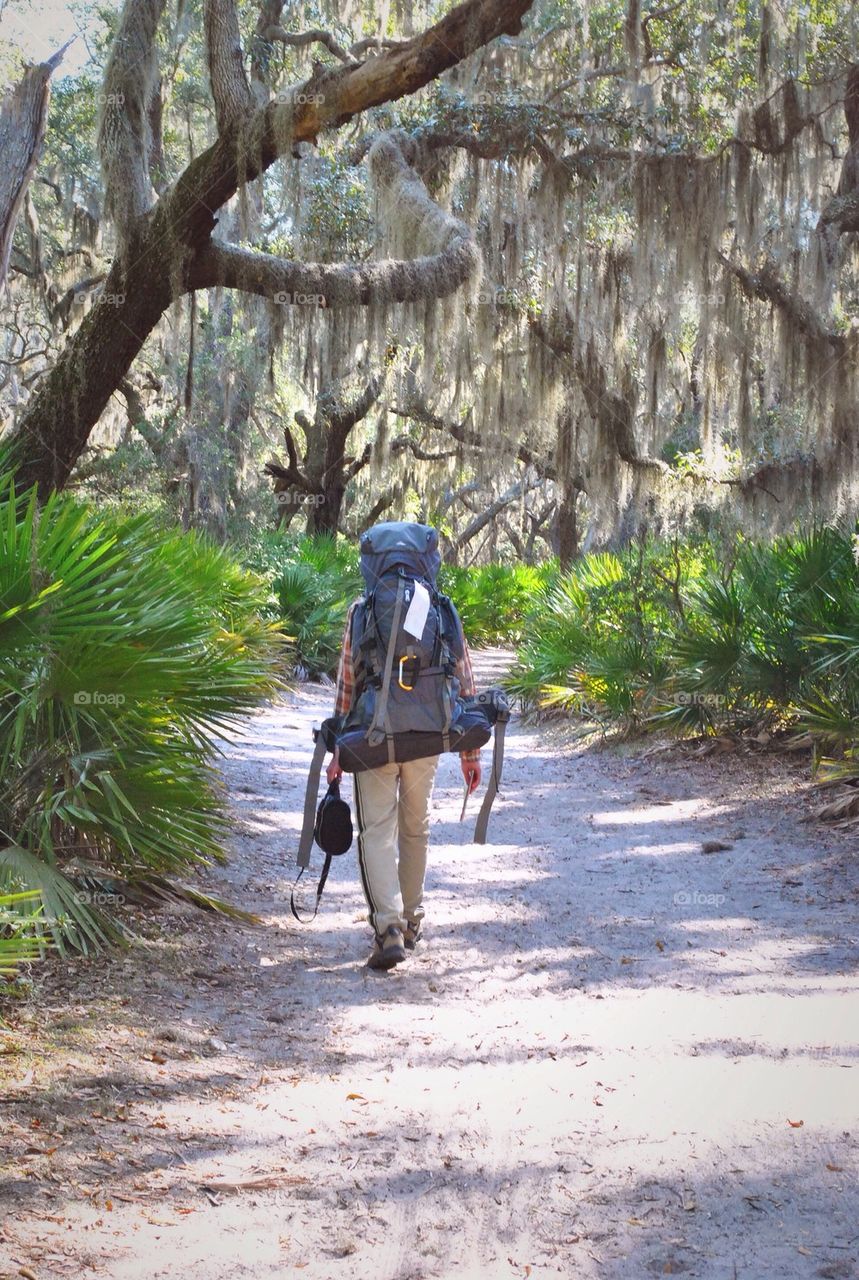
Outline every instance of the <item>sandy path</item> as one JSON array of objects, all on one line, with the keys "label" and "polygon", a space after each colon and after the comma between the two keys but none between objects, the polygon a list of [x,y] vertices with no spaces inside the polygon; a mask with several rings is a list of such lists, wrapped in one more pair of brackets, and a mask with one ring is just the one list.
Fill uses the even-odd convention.
[{"label": "sandy path", "polygon": [[[230,747],[224,769],[237,819],[234,859],[207,879],[211,888],[263,914],[264,928],[229,928],[197,913],[164,912],[150,943],[119,962],[78,963],[61,982],[44,978],[42,1006],[26,1018],[62,1052],[5,1060],[1,1114],[6,1146],[0,1195],[0,1274],[108,1276],[120,1280],[303,1276],[321,1280],[427,1280],[431,1277],[629,1277],[682,1274],[715,1280],[859,1276],[859,1093],[856,850],[803,823],[805,764],[590,754],[557,758],[540,734],[515,726],[487,847],[469,845],[470,825],[457,823],[461,795],[455,758],[443,759],[434,795],[427,941],[406,964],[386,976],[365,969],[368,938],[353,854],[336,862],[316,925],[301,927],[288,914],[288,893],[312,724],[329,711],[330,692],[310,687],[255,716],[247,739]],[[274,1187],[208,1192],[200,1185],[273,1177]],[[706,855],[700,842],[714,837],[733,847]],[[499,654],[482,655],[484,680]]]}]

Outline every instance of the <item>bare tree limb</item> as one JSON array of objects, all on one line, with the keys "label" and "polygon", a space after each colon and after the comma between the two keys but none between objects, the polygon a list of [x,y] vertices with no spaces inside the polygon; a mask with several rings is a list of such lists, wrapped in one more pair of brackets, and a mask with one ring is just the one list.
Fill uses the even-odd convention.
[{"label": "bare tree limb", "polygon": [[364,305],[374,302],[401,302],[447,296],[457,290],[479,268],[479,251],[470,229],[433,202],[403,153],[408,140],[394,132],[377,139],[370,154],[370,165],[377,187],[385,193],[386,204],[395,211],[402,227],[435,242],[438,251],[411,259],[360,263],[304,264],[214,241],[196,255],[189,269],[187,287],[192,289],[224,285],[264,296],[282,304],[319,306]]},{"label": "bare tree limb", "polygon": [[214,224],[214,211],[231,198],[241,180],[250,181],[300,141],[315,141],[323,131],[338,128],[371,107],[411,94],[505,31],[517,33],[533,0],[468,0],[448,12],[437,24],[405,43],[356,65],[327,70],[319,68],[290,101],[273,101],[257,111],[249,122],[246,141],[225,135],[192,162],[157,211],[181,238],[192,243],[206,243]]},{"label": "bare tree limb", "polygon": [[428,451],[408,436],[399,436],[390,441],[390,450],[393,455],[408,449],[416,459],[423,461],[436,461],[458,457],[460,451],[456,449],[433,453]]},{"label": "bare tree limb", "polygon": [[844,102],[844,110],[848,131],[849,145],[843,160],[837,188],[835,194],[822,211],[817,229],[823,234],[830,263],[834,260],[837,237],[846,232],[859,232],[859,64],[852,66],[848,76]]},{"label": "bare tree limb", "polygon": [[312,29],[299,33],[289,33],[281,25],[271,25],[263,31],[263,38],[269,41],[277,41],[289,47],[301,48],[314,43],[322,44],[335,57],[340,61],[349,65],[357,65],[357,60],[353,53],[343,48],[328,31],[320,29]]},{"label": "bare tree limb", "polygon": [[[337,128],[372,107],[410,95],[499,35],[518,32],[533,0],[468,0],[449,11],[440,21],[404,44],[358,64],[315,73],[292,102],[270,102],[253,110],[243,130],[230,129],[193,161],[144,218],[153,197],[148,172],[148,109],[157,72],[154,37],[165,0],[126,0],[106,71],[105,106],[98,142],[111,209],[124,242],[105,283],[105,292],[121,300],[113,308],[94,308],[69,342],[20,417],[11,443],[19,457],[18,484],[38,483],[43,493],[65,483],[106,403],[179,289],[206,287],[223,273],[250,280],[251,291],[268,294],[272,284],[273,265],[263,266],[253,288],[257,267],[238,250],[212,255],[211,238],[219,210],[245,182],[251,181],[300,141],[314,139],[323,131]],[[381,297],[413,299],[428,282],[443,296],[427,258],[404,264],[369,264],[358,279],[346,268],[345,302],[367,302],[375,269],[388,289]],[[445,257],[450,270],[450,291],[470,275],[479,260],[476,245],[466,229],[449,235],[431,258]],[[408,167],[402,152],[389,156],[392,164]],[[276,275],[296,286],[300,277]]]},{"label": "bare tree limb", "polygon": [[[414,401],[405,406],[392,406],[392,410],[397,416],[416,421],[433,429],[444,433],[463,444],[476,449],[484,448],[485,442],[479,433],[467,426],[470,414],[460,423],[446,420],[433,413],[426,405]],[[541,477],[547,479],[556,479],[556,473],[554,465],[550,460],[536,456],[525,443],[517,445],[516,458],[526,466],[532,466]]]},{"label": "bare tree limb", "polygon": [[542,483],[540,479],[523,475],[501,495],[486,507],[470,521],[463,532],[449,543],[445,556],[446,562],[453,562],[462,548],[477,535],[503,510],[519,498],[527,491]]},{"label": "bare tree limb", "polygon": [[718,257],[727,270],[736,278],[744,294],[750,299],[756,299],[769,302],[785,315],[797,330],[813,341],[836,347],[844,347],[845,337],[831,329],[806,299],[790,291],[781,279],[771,262],[766,262],[758,271],[752,271],[719,251]]},{"label": "bare tree limb", "polygon": [[409,41],[375,36],[361,38],[351,45],[349,52],[354,58],[358,58],[363,54],[370,52],[376,53],[386,50],[401,48],[406,45]]}]

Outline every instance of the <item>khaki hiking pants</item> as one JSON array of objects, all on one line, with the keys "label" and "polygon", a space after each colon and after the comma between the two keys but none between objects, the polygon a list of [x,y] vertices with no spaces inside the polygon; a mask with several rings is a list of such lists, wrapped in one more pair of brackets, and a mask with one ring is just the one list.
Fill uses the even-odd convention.
[{"label": "khaki hiking pants", "polygon": [[404,929],[407,921],[420,921],[424,916],[423,897],[429,835],[429,802],[439,757],[435,756],[399,764],[395,763],[353,774],[358,832],[358,858],[363,888],[369,909],[368,920],[380,936],[392,924]]}]

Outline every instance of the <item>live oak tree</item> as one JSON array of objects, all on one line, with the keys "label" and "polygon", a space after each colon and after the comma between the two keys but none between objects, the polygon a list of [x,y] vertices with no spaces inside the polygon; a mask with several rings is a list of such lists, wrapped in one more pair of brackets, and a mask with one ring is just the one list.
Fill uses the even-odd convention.
[{"label": "live oak tree", "polygon": [[412,224],[412,237],[426,245],[426,252],[415,258],[377,260],[366,264],[294,262],[213,237],[220,208],[283,156],[376,106],[414,92],[498,35],[518,32],[531,0],[469,0],[414,37],[380,49],[371,40],[335,69],[317,69],[309,81],[290,94],[262,103],[246,72],[234,0],[207,0],[205,11],[206,52],[218,138],[158,195],[153,187],[153,99],[158,83],[157,36],[164,0],[126,0],[105,73],[99,142],[107,209],[116,229],[116,252],[101,295],[111,301],[92,308],[63,351],[18,422],[12,442],[20,459],[18,481],[38,484],[42,490],[65,484],[111,394],[172,302],[191,290],[225,287],[271,297],[295,294],[322,297],[327,308],[445,297],[477,270],[478,253],[469,229],[432,202],[412,165],[408,138],[395,132],[377,139],[369,156],[374,178],[403,225]]}]

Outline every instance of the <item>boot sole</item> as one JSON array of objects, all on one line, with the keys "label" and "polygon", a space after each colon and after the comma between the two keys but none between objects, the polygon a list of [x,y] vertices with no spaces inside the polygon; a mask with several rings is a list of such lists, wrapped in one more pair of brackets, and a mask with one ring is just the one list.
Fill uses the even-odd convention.
[{"label": "boot sole", "polygon": [[367,961],[368,968],[387,971],[406,960],[405,949],[401,954],[398,950],[395,954],[387,954],[383,953],[376,955],[372,955]]}]

